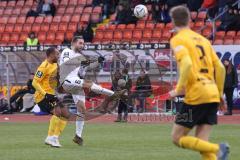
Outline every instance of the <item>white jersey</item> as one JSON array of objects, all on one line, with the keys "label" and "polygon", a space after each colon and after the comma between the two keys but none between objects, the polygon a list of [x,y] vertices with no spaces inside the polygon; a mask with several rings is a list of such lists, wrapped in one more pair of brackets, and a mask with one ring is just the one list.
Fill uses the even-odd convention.
[{"label": "white jersey", "polygon": [[85,72],[85,70],[83,66],[81,64],[82,61],[86,61],[86,59],[83,55],[72,50],[68,48],[67,48],[62,51],[59,62],[60,74],[60,83],[61,83],[67,78],[65,77],[72,76],[84,76]]}]

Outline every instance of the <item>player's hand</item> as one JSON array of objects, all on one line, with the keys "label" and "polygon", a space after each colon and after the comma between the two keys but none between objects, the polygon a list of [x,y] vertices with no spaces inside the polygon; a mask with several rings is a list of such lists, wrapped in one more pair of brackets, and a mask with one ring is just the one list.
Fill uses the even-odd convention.
[{"label": "player's hand", "polygon": [[224,111],[226,108],[225,101],[223,97],[220,98],[219,109],[220,111]]},{"label": "player's hand", "polygon": [[57,101],[57,99],[56,95],[54,95],[46,93],[45,95],[45,99],[50,102],[52,102]]},{"label": "player's hand", "polygon": [[100,63],[104,62],[105,58],[101,56],[99,57],[98,58],[98,62]]},{"label": "player's hand", "polygon": [[171,99],[176,97],[177,96],[178,96],[177,92],[175,90],[171,90],[169,93]]}]

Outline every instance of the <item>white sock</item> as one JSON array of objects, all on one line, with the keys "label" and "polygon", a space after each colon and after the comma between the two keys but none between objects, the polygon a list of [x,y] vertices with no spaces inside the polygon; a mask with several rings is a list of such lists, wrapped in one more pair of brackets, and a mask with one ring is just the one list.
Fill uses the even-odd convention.
[{"label": "white sock", "polygon": [[102,88],[101,86],[94,83],[93,84],[90,89],[92,89],[90,90],[98,94],[103,94],[109,96],[111,96],[115,93],[113,91],[105,88]]},{"label": "white sock", "polygon": [[84,121],[82,121],[76,120],[76,135],[80,137],[82,137],[82,133],[84,125]]}]

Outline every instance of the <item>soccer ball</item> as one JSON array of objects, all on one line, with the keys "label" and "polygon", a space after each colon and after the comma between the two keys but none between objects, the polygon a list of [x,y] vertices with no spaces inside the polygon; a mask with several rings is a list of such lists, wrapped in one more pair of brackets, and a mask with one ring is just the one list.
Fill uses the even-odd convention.
[{"label": "soccer ball", "polygon": [[138,4],[140,5],[135,6],[134,11],[134,15],[138,18],[142,18],[146,16],[147,16],[148,12],[147,7],[144,5]]}]

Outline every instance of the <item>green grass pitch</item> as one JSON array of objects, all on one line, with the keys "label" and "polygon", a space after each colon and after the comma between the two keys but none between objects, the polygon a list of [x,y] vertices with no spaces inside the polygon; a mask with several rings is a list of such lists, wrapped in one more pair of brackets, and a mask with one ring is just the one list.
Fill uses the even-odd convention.
[{"label": "green grass pitch", "polygon": [[[46,135],[48,125],[45,123],[0,123],[0,159],[3,160],[147,160],[194,160],[200,160],[201,158],[199,154],[195,152],[182,149],[175,147],[171,142],[170,134],[171,130],[171,125],[163,124],[122,124],[124,123],[116,124],[86,124],[84,134],[85,145],[82,148],[76,145],[71,141],[74,135],[75,127],[73,123],[68,125],[61,137],[61,143],[64,148],[52,148],[43,144],[43,141]],[[238,160],[240,156],[240,140],[239,142],[240,129],[240,125],[220,125],[214,127],[211,138],[211,141],[218,142],[225,140],[229,142],[231,146],[231,153],[230,160]]]}]

